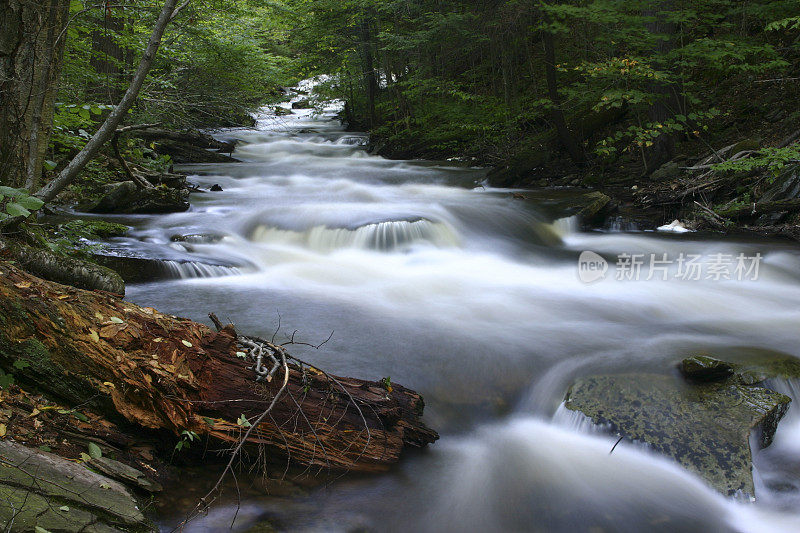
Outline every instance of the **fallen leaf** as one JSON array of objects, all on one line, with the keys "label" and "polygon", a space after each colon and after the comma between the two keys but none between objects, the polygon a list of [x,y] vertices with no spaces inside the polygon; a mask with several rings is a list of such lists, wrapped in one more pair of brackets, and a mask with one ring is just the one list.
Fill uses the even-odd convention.
[{"label": "fallen leaf", "polygon": [[185,340],[180,341],[186,346],[188,347],[192,347],[193,345],[192,343],[186,340]]},{"label": "fallen leaf", "polygon": [[7,426],[4,424],[0,424],[0,438],[5,438],[7,431]]},{"label": "fallen leaf", "polygon": [[31,285],[31,283],[27,281],[23,282],[20,282],[15,284],[15,287],[22,289],[26,289],[30,287]]},{"label": "fallen leaf", "polygon": [[96,312],[94,316],[100,321],[102,322],[104,319],[103,315],[101,313],[97,312]]},{"label": "fallen leaf", "polygon": [[152,340],[154,341],[151,342],[158,343],[159,343],[163,341],[163,338],[159,337],[156,338]]},{"label": "fallen leaf", "polygon": [[110,321],[117,324],[123,324],[124,322],[123,320],[117,317],[110,317]]},{"label": "fallen leaf", "polygon": [[65,512],[69,512],[70,510],[71,509],[67,506],[66,505],[59,507],[59,510]]},{"label": "fallen leaf", "polygon": [[64,295],[59,295],[57,298],[60,300],[64,300],[70,297],[68,296],[70,295],[62,294]]},{"label": "fallen leaf", "polygon": [[98,459],[102,457],[102,450],[97,444],[93,442],[89,442],[87,447],[88,449],[89,455],[91,458]]},{"label": "fallen leaf", "polygon": [[104,327],[100,331],[99,336],[108,339],[113,338],[119,333],[123,330],[127,328],[127,324],[121,323],[114,323]]},{"label": "fallen leaf", "polygon": [[84,452],[81,452],[80,455],[81,460],[85,462],[89,462],[91,460],[91,456]]},{"label": "fallen leaf", "polygon": [[30,413],[29,417],[34,417],[40,414],[40,410],[36,408],[35,407],[31,413]]},{"label": "fallen leaf", "polygon": [[90,329],[89,337],[95,342],[99,342],[100,340],[98,333],[94,329]]}]

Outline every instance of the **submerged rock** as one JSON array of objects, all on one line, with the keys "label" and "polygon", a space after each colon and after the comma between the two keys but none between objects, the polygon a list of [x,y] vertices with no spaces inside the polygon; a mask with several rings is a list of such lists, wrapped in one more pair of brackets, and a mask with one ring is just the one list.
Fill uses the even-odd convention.
[{"label": "submerged rock", "polygon": [[140,511],[134,498],[122,484],[89,470],[83,466],[66,460],[52,454],[31,449],[13,442],[5,440],[0,442],[0,521],[4,525],[4,531],[110,532],[121,531],[142,532],[155,530]]},{"label": "submerged rock", "polygon": [[675,375],[632,373],[627,374],[588,376],[576,381],[567,394],[565,405],[568,409],[582,412],[596,424],[603,425],[630,440],[646,443],[651,450],[674,458],[679,464],[703,477],[714,488],[727,495],[754,495],[750,435],[755,431],[761,447],[769,446],[779,422],[792,400],[787,396],[759,386],[745,385],[732,378],[722,382],[687,382]]}]

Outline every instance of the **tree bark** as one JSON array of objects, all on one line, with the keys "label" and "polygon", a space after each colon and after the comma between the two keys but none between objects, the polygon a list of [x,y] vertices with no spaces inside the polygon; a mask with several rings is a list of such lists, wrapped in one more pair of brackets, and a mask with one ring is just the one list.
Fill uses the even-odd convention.
[{"label": "tree bark", "polygon": [[122,11],[122,7],[105,7],[103,11],[103,27],[94,29],[92,33],[92,54],[90,60],[90,64],[98,76],[98,81],[89,87],[89,92],[102,103],[112,104],[117,102],[123,96],[121,86],[123,71],[122,67],[126,58],[126,50],[119,45],[116,38],[125,28],[125,19],[114,11]]},{"label": "tree bark", "polygon": [[[642,11],[644,16],[654,17],[652,21],[647,24],[647,30],[658,39],[653,52],[657,57],[656,63],[675,46],[673,38],[676,30],[675,24],[664,20],[663,12],[672,7],[672,0],[661,0],[654,9]],[[650,91],[656,96],[656,100],[649,108],[647,114],[649,120],[653,123],[663,123],[673,117],[679,103],[672,84],[665,82],[655,82],[650,87]],[[675,156],[675,136],[670,133],[664,133],[654,139],[653,146],[646,150],[644,160],[647,175],[651,173]]]},{"label": "tree bark", "polygon": [[57,177],[37,192],[37,196],[46,202],[51,200],[73,180],[105,143],[113,137],[118,126],[134,103],[149,72],[158,51],[164,31],[169,23],[188,2],[184,2],[176,9],[177,0],[165,0],[162,10],[153,29],[149,42],[130,85],[121,100],[109,115],[105,121],[84,147],[61,172]]},{"label": "tree bark", "polygon": [[567,125],[561,107],[561,98],[558,91],[557,76],[555,58],[555,47],[553,34],[547,31],[543,31],[543,41],[545,53],[545,59],[546,77],[549,97],[552,103],[551,112],[551,116],[557,132],[558,137],[562,145],[567,151],[574,162],[579,164],[585,162],[585,158],[584,154]]},{"label": "tree bark", "polygon": [[[244,420],[253,421],[269,406],[283,379],[258,383],[250,362],[238,357],[237,336],[231,325],[216,332],[202,324],[164,314],[103,294],[81,290],[38,279],[7,263],[0,263],[0,368],[11,374],[22,387],[39,390],[61,403],[93,410],[113,422],[122,421],[144,428],[169,431],[177,437],[184,429],[205,435],[223,445],[237,442],[244,432]],[[313,367],[291,363],[288,386],[267,418],[251,434],[250,445],[264,445],[267,458],[332,471],[379,472],[396,462],[406,447],[423,447],[439,437],[420,421],[424,403],[418,394],[399,385],[330,376]]]},{"label": "tree bark", "polygon": [[53,124],[54,100],[63,59],[64,41],[62,34],[68,15],[70,0],[41,0],[36,2],[21,0],[0,0],[0,184],[16,187],[25,187],[33,191],[38,185]]}]

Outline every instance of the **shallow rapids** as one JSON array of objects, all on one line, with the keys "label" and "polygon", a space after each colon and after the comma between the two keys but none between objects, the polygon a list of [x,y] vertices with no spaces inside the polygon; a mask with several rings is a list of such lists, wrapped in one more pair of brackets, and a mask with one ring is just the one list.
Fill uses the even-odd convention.
[{"label": "shallow rapids", "polygon": [[[578,232],[565,207],[570,198],[533,194],[525,201],[484,184],[484,170],[429,162],[391,161],[366,153],[363,136],[344,132],[331,113],[318,116],[299,110],[284,118],[264,113],[256,130],[233,130],[219,135],[241,141],[233,155],[242,163],[185,166],[183,170],[203,189],[218,183],[224,191],[193,194],[191,211],[172,215],[114,217],[135,229],[110,244],[126,253],[167,260],[176,279],[128,286],[130,301],[203,321],[212,310],[244,331],[270,337],[280,324],[279,339],[297,330],[296,339],[314,344],[333,336],[319,351],[298,345],[291,350],[333,372],[373,379],[385,377],[419,391],[426,398],[426,421],[442,433],[442,440],[423,453],[410,455],[391,475],[344,480],[297,498],[247,497],[236,526],[243,531],[264,517],[293,531],[528,531],[800,531],[800,449],[790,437],[800,434],[800,417],[790,414],[778,430],[775,445],[756,456],[758,502],[728,500],[670,461],[623,442],[609,455],[615,439],[597,434],[557,409],[574,377],[598,371],[666,368],[695,351],[735,357],[768,350],[799,355],[797,325],[800,321],[800,248],[789,244],[708,239],[692,234],[666,235],[644,232]],[[692,253],[708,266],[715,254],[761,256],[757,280],[677,279],[677,264],[651,277],[646,267],[636,279],[616,280],[613,265],[621,253],[675,257]],[[589,249],[612,264],[605,278],[588,284],[579,278],[578,256]],[[229,524],[234,508],[221,507],[191,525],[192,531],[214,531]],[[786,384],[783,390],[799,402],[796,385]],[[165,528],[176,517],[164,516]]]}]

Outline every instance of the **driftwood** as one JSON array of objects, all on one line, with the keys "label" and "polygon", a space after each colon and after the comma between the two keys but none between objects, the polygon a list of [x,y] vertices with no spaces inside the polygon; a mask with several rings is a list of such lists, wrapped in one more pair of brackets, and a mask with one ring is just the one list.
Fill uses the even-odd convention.
[{"label": "driftwood", "polygon": [[[140,307],[107,294],[86,291],[38,279],[7,263],[0,262],[0,369],[13,374],[20,386],[38,389],[66,405],[83,405],[108,419],[153,430],[168,430],[177,440],[184,430],[197,433],[229,447],[236,445],[250,423],[264,412],[281,386],[284,378],[259,382],[242,354],[233,325],[217,331],[199,323]],[[399,385],[331,376],[309,365],[291,362],[287,387],[266,419],[251,431],[249,445],[263,445],[269,459],[331,471],[379,472],[397,461],[405,447],[423,447],[439,437],[419,420],[424,406],[421,396]]]}]

